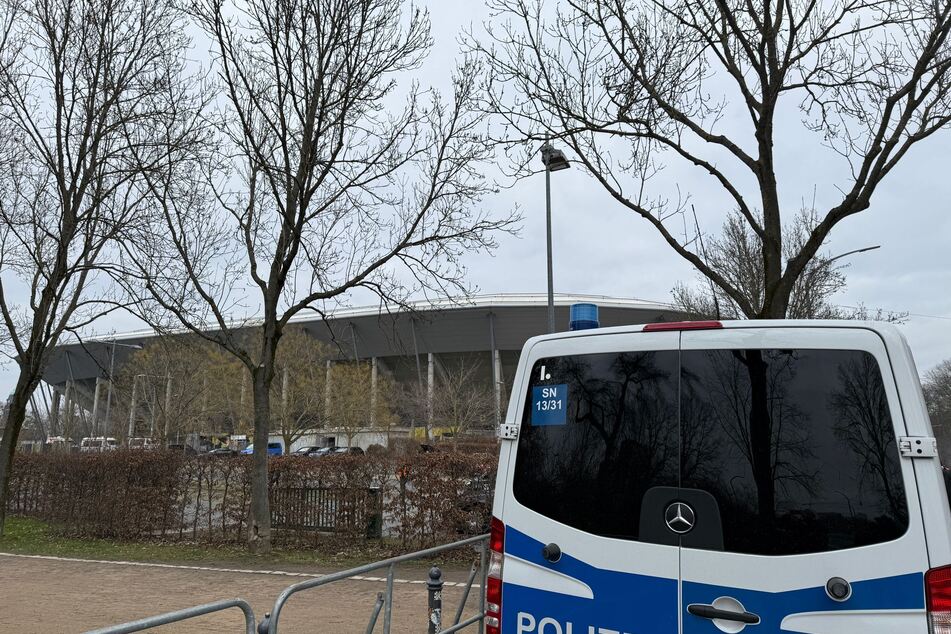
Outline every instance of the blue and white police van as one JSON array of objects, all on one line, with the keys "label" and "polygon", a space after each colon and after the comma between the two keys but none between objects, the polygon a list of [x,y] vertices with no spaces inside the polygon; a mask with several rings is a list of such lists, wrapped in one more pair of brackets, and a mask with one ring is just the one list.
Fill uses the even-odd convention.
[{"label": "blue and white police van", "polygon": [[747,321],[666,323],[560,333],[531,339],[524,346],[505,420],[493,514],[486,617],[486,634],[951,634],[951,514],[935,443],[909,346],[895,327],[865,322]]}]

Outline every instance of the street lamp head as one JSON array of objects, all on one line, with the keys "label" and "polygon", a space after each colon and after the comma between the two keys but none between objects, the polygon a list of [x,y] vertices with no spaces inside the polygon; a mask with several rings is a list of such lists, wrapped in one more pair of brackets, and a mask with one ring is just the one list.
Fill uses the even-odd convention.
[{"label": "street lamp head", "polygon": [[548,141],[540,148],[542,161],[549,171],[558,171],[570,168],[570,164],[566,157],[562,151],[554,148]]}]

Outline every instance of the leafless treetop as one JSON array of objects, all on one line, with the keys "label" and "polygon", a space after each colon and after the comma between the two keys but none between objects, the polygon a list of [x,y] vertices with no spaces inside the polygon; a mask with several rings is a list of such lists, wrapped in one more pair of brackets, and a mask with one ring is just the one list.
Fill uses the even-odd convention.
[{"label": "leafless treetop", "polygon": [[[508,140],[541,139],[547,134],[565,141],[587,170],[616,200],[651,223],[671,247],[728,295],[747,316],[785,316],[791,289],[837,223],[868,208],[876,188],[915,145],[951,123],[951,3],[946,0],[771,0],[757,4],[744,0],[565,0],[552,9],[535,0],[490,0],[494,14],[488,43],[469,42],[489,63],[490,88],[486,107],[505,118]],[[761,251],[765,294],[758,305],[703,256],[695,237],[681,235],[690,186],[668,191],[653,180],[668,162],[684,162],[714,181],[724,198],[697,202],[701,219],[735,209],[754,235]],[[790,197],[777,170],[776,126],[795,115],[850,167],[850,178],[839,184],[839,196],[817,212],[806,239],[788,258],[783,246],[783,201]]]},{"label": "leafless treetop", "polygon": [[[459,257],[465,251],[494,247],[494,231],[511,229],[512,218],[493,219],[479,204],[491,187],[480,168],[492,150],[481,134],[482,116],[473,107],[476,72],[464,66],[454,78],[451,100],[398,79],[417,68],[428,53],[431,41],[427,14],[414,9],[407,14],[400,0],[249,2],[233,12],[220,0],[195,3],[193,12],[212,41],[218,93],[216,162],[211,167],[198,161],[187,171],[157,175],[153,186],[162,199],[163,244],[148,252],[146,276],[158,304],[200,331],[210,326],[227,330],[241,313],[274,314],[279,329],[303,309],[321,310],[354,289],[365,288],[388,300],[399,300],[413,290],[464,288]],[[248,287],[260,291],[261,306],[249,305],[242,300]]]}]

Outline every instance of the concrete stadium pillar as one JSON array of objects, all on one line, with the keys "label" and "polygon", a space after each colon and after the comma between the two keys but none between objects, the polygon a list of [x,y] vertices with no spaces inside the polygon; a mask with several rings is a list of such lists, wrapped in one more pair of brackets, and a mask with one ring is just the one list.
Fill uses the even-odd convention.
[{"label": "concrete stadium pillar", "polygon": [[496,422],[499,426],[502,421],[503,412],[502,393],[501,358],[501,351],[497,349],[493,351],[492,367],[494,403],[495,407]]},{"label": "concrete stadium pillar", "polygon": [[167,374],[166,383],[164,415],[163,446],[167,447],[170,431],[171,411],[170,413],[172,394],[172,376]]},{"label": "concrete stadium pillar", "polygon": [[501,389],[501,363],[500,352],[497,348],[495,333],[495,313],[489,313],[490,354],[495,412],[496,425],[500,425],[502,418]]},{"label": "concrete stadium pillar", "polygon": [[61,392],[56,387],[52,391],[52,403],[50,411],[50,421],[51,435],[60,435],[60,410]]},{"label": "concrete stadium pillar", "polygon": [[92,414],[92,435],[95,436],[104,435],[99,433],[99,420],[98,415],[99,403],[100,387],[101,381],[100,377],[96,377],[94,387]]},{"label": "concrete stadium pillar", "polygon": [[281,409],[282,422],[286,429],[287,423],[288,399],[289,397],[289,374],[288,369],[285,365],[282,372],[281,397]]},{"label": "concrete stadium pillar", "polygon": [[71,437],[73,430],[73,419],[74,415],[73,396],[74,388],[72,378],[66,381],[64,404],[64,435],[68,435]]},{"label": "concrete stadium pillar", "polygon": [[371,357],[371,383],[370,406],[370,426],[375,428],[377,421],[377,410],[378,388],[378,357]]},{"label": "concrete stadium pillar", "polygon": [[208,379],[207,374],[203,374],[202,379],[202,391],[201,414],[201,419],[205,425],[208,419],[208,397],[209,393],[208,386]]},{"label": "concrete stadium pillar", "polygon": [[331,415],[331,375],[332,361],[328,359],[326,362],[324,396],[325,401],[324,404],[324,410],[325,424],[329,424]]},{"label": "concrete stadium pillar", "polygon": [[154,439],[156,430],[156,413],[158,408],[157,405],[157,390],[153,383],[151,392],[152,394],[150,408],[151,409],[150,416],[149,437]]},{"label": "concrete stadium pillar", "polygon": [[427,440],[431,440],[432,428],[434,420],[434,412],[433,401],[434,397],[435,367],[435,354],[430,351],[427,355],[428,362],[427,371],[427,425],[426,436]]},{"label": "concrete stadium pillar", "polygon": [[76,411],[75,404],[79,403],[78,411],[79,417],[83,427],[83,433],[88,435],[89,429],[86,419],[84,407],[82,405],[82,400],[76,399],[76,392],[79,389],[75,382],[75,376],[72,367],[70,353],[68,349],[64,353],[68,373],[70,389],[70,402],[72,406],[69,411],[70,413],[70,423],[72,424]]},{"label": "concrete stadium pillar", "polygon": [[246,419],[245,415],[246,409],[246,398],[248,378],[248,373],[246,369],[242,367],[241,372],[241,384],[239,400],[238,425],[238,429],[242,432],[246,430],[245,423]]},{"label": "concrete stadium pillar", "polygon": [[128,443],[128,439],[134,437],[135,429],[135,420],[137,401],[136,403],[137,391],[136,393],[137,385],[137,379],[138,375],[134,375],[132,379],[132,386],[130,404],[129,425],[126,443]]}]

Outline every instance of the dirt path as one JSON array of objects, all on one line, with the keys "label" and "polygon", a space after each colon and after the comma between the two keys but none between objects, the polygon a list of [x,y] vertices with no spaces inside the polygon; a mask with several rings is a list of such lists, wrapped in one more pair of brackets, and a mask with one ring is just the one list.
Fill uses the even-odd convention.
[{"label": "dirt path", "polygon": [[[0,556],[0,633],[35,634],[71,633],[123,622],[215,600],[239,597],[250,602],[259,620],[270,609],[280,590],[304,578],[277,574],[128,565],[20,557]],[[364,632],[378,592],[385,590],[385,584],[375,580],[342,582],[302,593],[291,598],[281,616],[281,633],[306,632],[312,634],[347,634]],[[392,632],[419,634],[426,631],[427,600],[424,567],[398,568],[397,577],[407,582],[395,584]],[[234,633],[243,631],[241,613],[236,609],[151,631],[158,632]],[[447,586],[444,591],[447,613],[453,614],[463,589]],[[465,581],[466,571],[457,569],[446,572],[446,581]],[[474,590],[467,616],[477,611],[477,590]],[[382,617],[376,631],[382,632]]]}]

